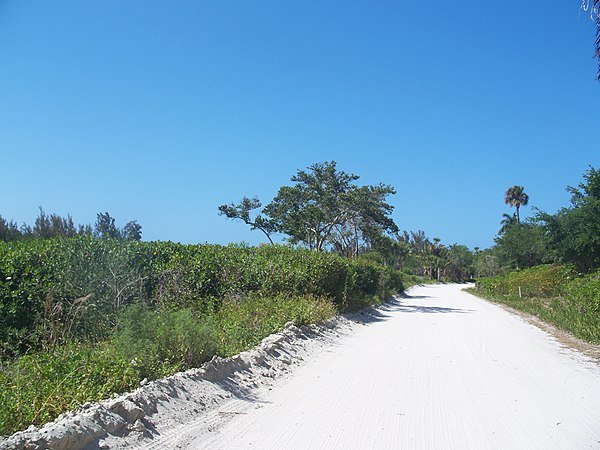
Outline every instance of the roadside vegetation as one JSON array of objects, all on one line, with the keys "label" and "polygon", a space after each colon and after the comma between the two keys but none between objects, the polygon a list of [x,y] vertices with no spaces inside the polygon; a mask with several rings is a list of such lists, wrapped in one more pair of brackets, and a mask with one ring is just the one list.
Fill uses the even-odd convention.
[{"label": "roadside vegetation", "polygon": [[358,309],[388,298],[403,288],[401,272],[372,262],[278,245],[254,248],[245,246],[186,245],[163,242],[145,242],[78,237],[18,241],[0,244],[0,340],[2,356],[0,375],[0,425],[2,435],[35,424],[40,424],[79,404],[136,387],[143,378],[153,379],[202,364],[214,355],[228,356],[258,344],[262,338],[283,328],[285,323],[292,321],[298,325],[323,321],[339,312]]},{"label": "roadside vegetation", "polygon": [[529,199],[522,186],[514,186],[508,189],[505,198],[506,203],[517,208],[514,217],[504,213],[495,246],[479,253],[479,261],[484,263],[477,268],[478,280],[472,292],[487,299],[502,303],[535,316],[589,342],[600,344],[600,171],[591,167],[583,174],[583,182],[576,187],[566,188],[571,194],[571,205],[552,214],[537,210],[532,218],[522,221],[517,213],[520,205],[526,205]]},{"label": "roadside vegetation", "polygon": [[[407,285],[423,279],[417,274],[401,274],[390,253],[385,260],[374,249],[374,242],[396,228],[389,216],[391,206],[371,203],[369,212],[376,220],[359,219],[364,231],[354,230],[354,250],[351,254],[335,245],[332,230],[321,237],[318,247],[296,236],[294,244],[251,247],[244,245],[185,245],[168,242],[141,242],[141,225],[133,220],[120,229],[108,213],[100,213],[94,226],[74,224],[72,218],[41,212],[32,227],[0,218],[0,433],[8,434],[33,424],[40,425],[81,404],[135,388],[145,379],[151,380],[199,365],[217,355],[226,357],[257,345],[264,337],[280,330],[290,321],[298,325],[324,321],[341,312],[356,310],[389,298]],[[305,211],[305,216],[318,217],[321,209],[331,213],[336,203],[347,202],[341,188],[335,192],[321,193],[322,205]],[[363,190],[365,204],[381,199],[391,187],[371,194]],[[318,186],[313,183],[304,193],[319,200]],[[354,223],[358,228],[359,218],[354,214]],[[377,228],[376,221],[386,226]]]},{"label": "roadside vegetation", "polygon": [[320,322],[342,312],[358,310],[387,299],[412,284],[437,281],[465,281],[473,278],[477,253],[460,244],[445,245],[421,231],[401,233],[391,217],[393,208],[386,199],[396,191],[390,185],[358,186],[358,176],[340,171],[334,161],[314,164],[292,176],[292,186],[282,186],[274,200],[263,208],[260,200],[244,197],[240,203],[220,205],[219,213],[230,219],[238,220],[263,233],[268,243],[257,247],[243,245],[186,245],[169,242],[143,242],[141,225],[132,220],[121,228],[107,212],[99,213],[95,225],[75,225],[72,217],[46,213],[42,208],[33,226],[0,219],[0,434],[8,434],[33,424],[38,426],[83,403],[135,388],[145,379],[152,380],[200,365],[215,355],[227,357],[257,345],[265,336],[281,330],[289,321],[299,325]]}]

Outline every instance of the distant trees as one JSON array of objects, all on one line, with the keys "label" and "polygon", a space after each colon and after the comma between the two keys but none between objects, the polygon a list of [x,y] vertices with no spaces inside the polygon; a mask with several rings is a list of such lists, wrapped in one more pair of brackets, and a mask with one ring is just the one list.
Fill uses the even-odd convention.
[{"label": "distant trees", "polygon": [[141,226],[135,221],[129,221],[122,229],[116,228],[115,219],[107,212],[97,214],[97,219],[94,230],[94,236],[100,238],[106,238],[130,240],[141,240],[142,233],[141,232]]},{"label": "distant trees", "polygon": [[142,226],[135,221],[128,222],[122,229],[117,228],[115,224],[115,219],[110,216],[108,212],[98,214],[96,223],[94,229],[89,225],[80,225],[76,226],[71,216],[62,217],[54,213],[48,215],[40,206],[38,215],[36,218],[33,226],[24,224],[20,227],[13,221],[8,221],[0,215],[0,241],[11,241],[36,238],[37,239],[47,239],[59,237],[92,236],[99,238],[108,238],[130,240],[141,240],[142,232]]},{"label": "distant trees", "polygon": [[69,215],[65,218],[53,213],[48,216],[40,206],[39,210],[39,214],[35,221],[33,229],[31,231],[31,235],[40,238],[50,238],[62,236],[65,237],[71,237],[76,236],[78,232],[74,224],[72,217]]},{"label": "distant trees", "polygon": [[322,251],[327,248],[345,255],[355,257],[363,251],[372,247],[381,236],[399,231],[390,215],[394,209],[386,200],[388,196],[396,192],[392,186],[382,184],[375,186],[359,186],[355,184],[359,176],[338,170],[336,161],[321,163],[315,163],[306,170],[299,170],[291,179],[294,185],[281,187],[273,200],[251,219],[250,212],[263,206],[257,198],[243,198],[239,204],[227,204],[219,206],[219,213],[230,219],[239,220],[263,232],[272,244],[271,234],[275,232],[285,234],[291,244],[300,244],[316,251]]},{"label": "distant trees", "polygon": [[5,219],[0,215],[0,241],[10,241],[19,240],[21,237],[21,233],[17,225],[14,221],[9,221]]},{"label": "distant trees", "polygon": [[517,208],[516,209],[515,217],[518,225],[520,222],[520,218],[519,211],[521,206],[527,206],[529,199],[528,195],[524,191],[524,187],[515,185],[511,187],[506,191],[504,200],[507,205]]},{"label": "distant trees", "polygon": [[539,224],[532,222],[524,222],[524,223],[513,225],[495,239],[495,254],[498,258],[501,265],[511,268],[527,268],[544,263],[549,262],[549,257],[545,237],[544,229]]},{"label": "distant trees", "polygon": [[385,243],[374,246],[373,250],[365,255],[369,258],[385,264],[393,263],[396,267],[404,272],[437,280],[462,281],[472,279],[474,272],[474,253],[464,245],[455,244],[447,246],[441,243],[439,238],[429,239],[423,230],[396,233],[394,239],[388,237]]},{"label": "distant trees", "polygon": [[[522,186],[513,186],[507,190],[504,199],[506,203],[517,208],[516,213],[512,217],[508,214],[503,214],[502,225],[495,240],[495,246],[488,251],[488,263],[492,261],[489,257],[493,257],[503,270],[527,268],[545,263],[558,262],[574,265],[579,271],[586,272],[600,269],[600,170],[590,166],[583,174],[584,181],[576,187],[566,187],[571,194],[571,206],[561,209],[554,214],[538,211],[532,219],[521,222],[519,216],[519,207],[527,204],[529,199]],[[479,272],[488,272],[483,263],[479,265]]]}]

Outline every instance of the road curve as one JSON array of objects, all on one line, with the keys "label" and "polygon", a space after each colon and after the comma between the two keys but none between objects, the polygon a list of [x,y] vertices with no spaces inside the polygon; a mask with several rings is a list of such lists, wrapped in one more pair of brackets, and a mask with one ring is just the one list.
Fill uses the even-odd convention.
[{"label": "road curve", "polygon": [[577,352],[564,348],[553,338],[534,326],[496,306],[463,292],[461,285],[435,285],[413,288],[407,297],[395,301],[383,308],[379,318],[369,318],[352,333],[343,337],[326,352],[308,361],[271,390],[259,392],[253,401],[235,401],[216,419],[182,433],[176,447],[194,449],[225,449],[248,448],[273,449],[568,449],[600,448],[600,367]]}]

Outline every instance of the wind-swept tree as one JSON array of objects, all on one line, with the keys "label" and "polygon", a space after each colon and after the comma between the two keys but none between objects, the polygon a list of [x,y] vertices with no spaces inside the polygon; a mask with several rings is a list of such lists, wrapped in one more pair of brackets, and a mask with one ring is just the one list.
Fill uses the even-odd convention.
[{"label": "wind-swept tree", "polygon": [[526,206],[528,203],[529,197],[524,191],[524,187],[516,185],[511,187],[506,191],[504,200],[506,204],[516,208],[516,215],[517,224],[520,224],[520,218],[519,211],[521,206]]},{"label": "wind-swept tree", "polygon": [[265,208],[265,212],[273,221],[277,230],[289,236],[290,243],[302,243],[315,250],[322,251],[332,234],[335,227],[346,222],[353,210],[351,195],[355,187],[352,183],[357,180],[358,176],[337,170],[335,161],[323,163],[316,163],[310,166],[308,171],[300,170],[291,179],[295,185],[281,187],[272,202]]},{"label": "wind-swept tree", "polygon": [[273,241],[271,235],[275,230],[273,223],[259,214],[257,214],[253,220],[250,216],[251,211],[260,208],[262,205],[258,198],[255,197],[251,199],[244,196],[242,200],[239,204],[226,204],[219,206],[219,214],[224,215],[228,218],[234,220],[240,220],[251,226],[251,230],[257,229],[263,232],[266,236],[272,245]]},{"label": "wind-swept tree", "polygon": [[294,185],[281,187],[273,200],[252,220],[250,216],[251,211],[262,206],[257,198],[250,199],[245,196],[240,204],[220,205],[219,213],[231,219],[240,219],[254,229],[262,230],[272,243],[270,233],[277,232],[287,235],[290,243],[304,245],[319,252],[329,247],[344,255],[355,257],[366,248],[372,246],[375,239],[381,234],[397,232],[397,228],[390,216],[394,207],[386,202],[387,196],[395,193],[394,187],[382,184],[375,186],[357,186],[355,183],[360,177],[338,170],[335,161],[321,163],[315,163],[306,170],[299,170],[291,179]]}]

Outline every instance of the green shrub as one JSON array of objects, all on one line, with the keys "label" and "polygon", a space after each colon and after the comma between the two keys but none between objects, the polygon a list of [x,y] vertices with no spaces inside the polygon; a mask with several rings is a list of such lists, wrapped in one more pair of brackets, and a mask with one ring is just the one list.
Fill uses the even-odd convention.
[{"label": "green shrub", "polygon": [[139,377],[153,379],[169,375],[173,373],[193,367],[197,367],[212,357],[215,353],[216,347],[212,325],[205,319],[201,319],[189,308],[174,310],[154,310],[142,305],[136,304],[127,308],[120,317],[118,329],[114,339],[114,345],[125,358],[130,361],[139,373]]},{"label": "green shrub", "polygon": [[167,242],[143,242],[85,238],[31,240],[20,242],[0,243],[0,350],[4,357],[12,357],[28,350],[61,345],[73,339],[88,341],[108,339],[122,310],[132,303],[143,302],[154,308],[178,309],[191,308],[199,312],[208,313],[218,308],[222,299],[250,294],[301,296],[306,295],[331,298],[340,310],[354,309],[368,305],[375,299],[385,299],[402,289],[402,278],[396,270],[363,259],[353,260],[335,255],[277,245],[254,248],[242,245],[186,245]]}]

